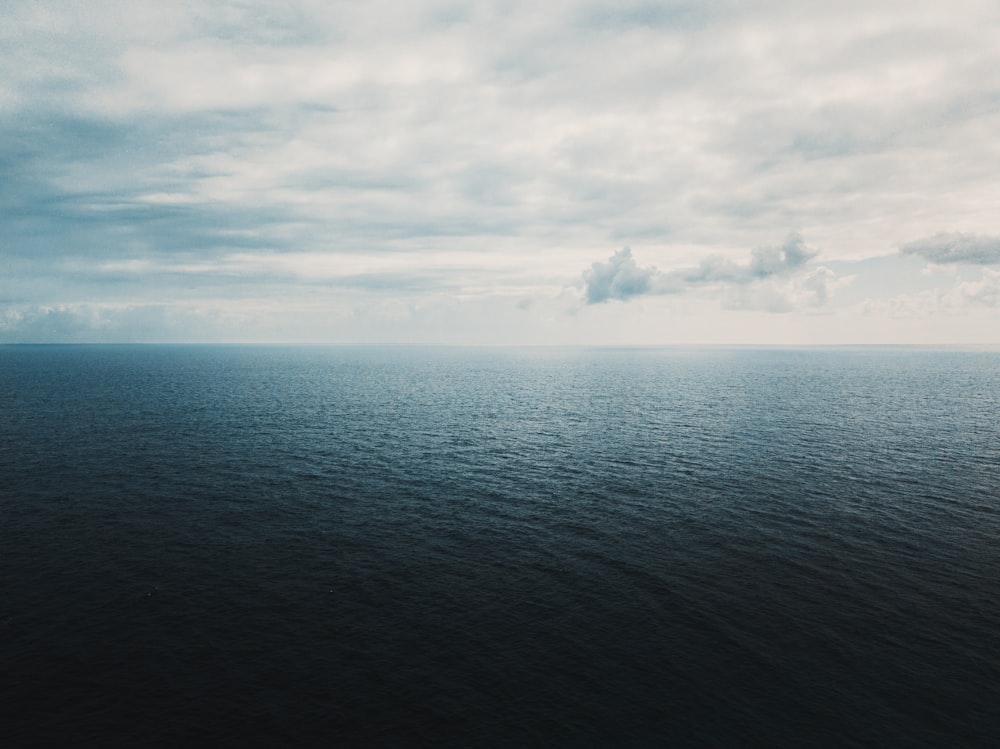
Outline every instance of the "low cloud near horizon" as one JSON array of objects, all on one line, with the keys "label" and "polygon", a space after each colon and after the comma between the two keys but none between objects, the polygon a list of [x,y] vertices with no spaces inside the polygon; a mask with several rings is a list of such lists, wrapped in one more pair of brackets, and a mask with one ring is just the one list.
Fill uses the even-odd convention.
[{"label": "low cloud near horizon", "polygon": [[640,267],[628,247],[621,249],[605,262],[595,262],[583,275],[585,300],[588,305],[612,301],[625,301],[646,295],[679,294],[709,286],[721,292],[725,307],[732,309],[758,308],[773,312],[792,312],[803,305],[794,303],[791,296],[813,308],[822,306],[828,301],[834,289],[850,280],[838,279],[830,269],[823,266],[813,267],[812,262],[819,254],[818,250],[807,247],[800,233],[790,233],[782,245],[757,247],[750,251],[749,259],[743,263],[714,256],[703,259],[698,266],[663,272],[654,266]]},{"label": "low cloud near horizon", "polygon": [[519,0],[458,5],[443,0],[280,3],[275,0],[54,3],[8,0],[0,40],[0,341],[362,341],[523,343],[824,342],[996,343],[999,339],[992,269],[1000,263],[1000,153],[993,144],[1000,127],[1000,6],[974,0],[821,4],[776,0],[763,3],[564,0],[542,5]]}]

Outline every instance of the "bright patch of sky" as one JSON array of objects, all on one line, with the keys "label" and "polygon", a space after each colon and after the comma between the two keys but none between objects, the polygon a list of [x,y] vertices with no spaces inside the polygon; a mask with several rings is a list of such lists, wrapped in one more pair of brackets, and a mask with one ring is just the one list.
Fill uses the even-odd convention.
[{"label": "bright patch of sky", "polygon": [[0,341],[375,341],[463,343],[998,343],[1000,337],[1000,5],[990,2],[597,2],[298,2],[230,1],[144,2],[7,0],[0,38]]}]

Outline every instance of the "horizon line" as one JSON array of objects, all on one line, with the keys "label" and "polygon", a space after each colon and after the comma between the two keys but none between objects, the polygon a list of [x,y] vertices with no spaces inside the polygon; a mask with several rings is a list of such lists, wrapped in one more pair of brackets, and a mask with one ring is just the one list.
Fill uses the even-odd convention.
[{"label": "horizon line", "polygon": [[949,348],[1000,349],[1000,342],[975,343],[933,342],[929,343],[895,342],[786,343],[734,342],[715,343],[701,342],[667,343],[492,343],[405,341],[273,341],[221,341],[0,341],[0,346],[224,346],[299,347],[379,347],[452,348],[631,348],[639,349],[666,348]]}]

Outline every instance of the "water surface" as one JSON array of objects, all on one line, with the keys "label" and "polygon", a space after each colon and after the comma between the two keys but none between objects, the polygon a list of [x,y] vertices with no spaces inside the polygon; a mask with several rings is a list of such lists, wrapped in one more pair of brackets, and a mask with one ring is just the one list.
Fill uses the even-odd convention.
[{"label": "water surface", "polygon": [[0,697],[4,733],[16,745],[44,744],[148,746],[215,741],[235,745],[369,744],[418,745],[761,745],[996,746],[1000,740],[1000,545],[1000,352],[922,349],[506,349],[371,347],[4,346],[0,348]]}]

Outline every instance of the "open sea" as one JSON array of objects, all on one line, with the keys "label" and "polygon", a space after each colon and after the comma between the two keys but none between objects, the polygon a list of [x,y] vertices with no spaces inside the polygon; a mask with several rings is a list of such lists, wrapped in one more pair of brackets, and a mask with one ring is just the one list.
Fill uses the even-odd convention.
[{"label": "open sea", "polygon": [[525,746],[1000,747],[1000,351],[914,348],[549,348],[149,346],[0,346],[0,745],[7,746]]}]

